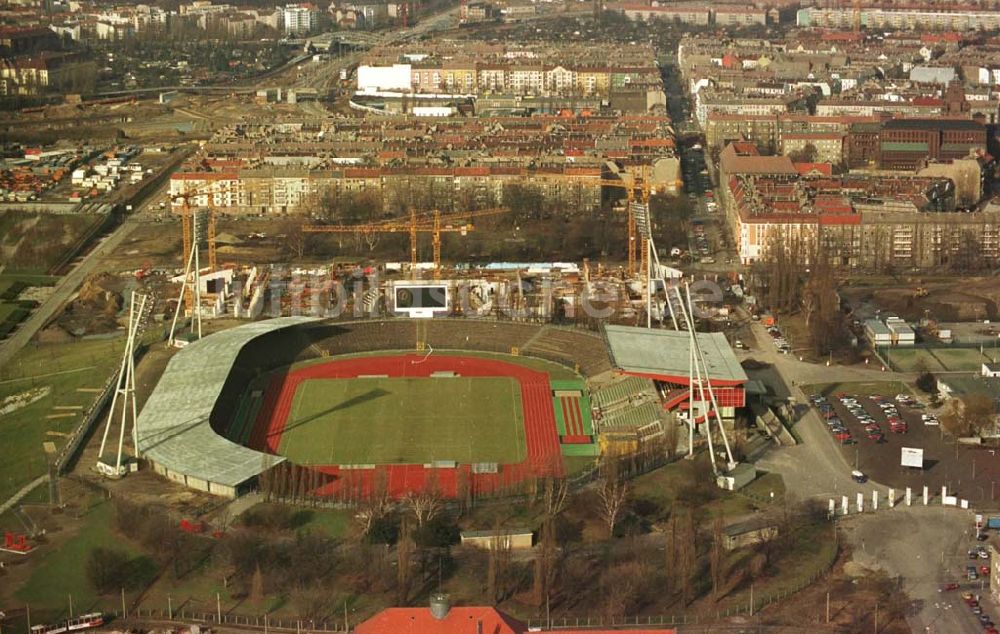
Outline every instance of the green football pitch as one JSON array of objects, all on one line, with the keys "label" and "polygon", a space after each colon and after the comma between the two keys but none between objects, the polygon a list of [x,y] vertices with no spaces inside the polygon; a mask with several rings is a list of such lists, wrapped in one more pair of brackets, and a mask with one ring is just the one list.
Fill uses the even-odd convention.
[{"label": "green football pitch", "polygon": [[527,457],[520,388],[516,380],[504,377],[399,378],[308,379],[298,385],[281,439],[279,453],[295,463],[309,465],[368,464],[424,464],[436,461],[518,463]]}]

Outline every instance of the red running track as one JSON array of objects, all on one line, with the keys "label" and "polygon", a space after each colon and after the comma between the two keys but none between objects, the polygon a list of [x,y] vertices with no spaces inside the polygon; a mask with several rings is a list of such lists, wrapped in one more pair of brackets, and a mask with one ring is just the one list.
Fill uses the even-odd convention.
[{"label": "red running track", "polygon": [[563,474],[563,467],[548,374],[511,363],[493,359],[446,355],[427,356],[410,354],[379,357],[361,357],[332,360],[298,369],[274,378],[267,387],[248,445],[257,450],[277,453],[295,393],[301,381],[322,378],[354,378],[365,375],[386,375],[392,377],[427,377],[436,372],[453,372],[461,376],[505,376],[514,378],[520,383],[527,456],[522,463],[500,465],[498,473],[472,473],[471,466],[466,464],[451,468],[428,469],[421,465],[389,465],[365,469],[340,469],[339,465],[312,466],[317,470],[335,477],[316,494],[334,496],[346,493],[367,495],[372,489],[376,471],[385,479],[389,492],[396,497],[422,490],[431,483],[446,497],[457,497],[466,488],[473,495],[511,490],[530,478]]}]

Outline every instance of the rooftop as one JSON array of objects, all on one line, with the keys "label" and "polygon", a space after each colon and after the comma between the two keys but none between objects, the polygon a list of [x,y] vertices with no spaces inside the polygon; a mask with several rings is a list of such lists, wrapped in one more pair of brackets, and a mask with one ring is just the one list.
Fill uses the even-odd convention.
[{"label": "rooftop", "polygon": [[891,119],[884,124],[884,129],[889,130],[899,129],[900,130],[921,130],[928,129],[957,130],[982,131],[986,128],[982,123],[968,119],[950,119],[936,118],[932,119],[922,118],[916,118],[912,119]]},{"label": "rooftop", "polygon": [[[387,608],[356,627],[355,634],[474,634],[478,632],[485,634],[524,634],[531,631],[527,625],[492,607],[478,606],[460,607],[449,607],[442,618],[436,618],[428,608],[421,607],[399,608]],[[620,630],[586,629],[559,629],[565,634],[611,634]],[[630,634],[674,634],[674,629],[649,629],[628,630]]]},{"label": "rooftop", "polygon": [[139,415],[137,423],[137,441],[142,454],[156,463],[172,471],[222,485],[235,487],[284,460],[282,457],[262,453],[234,443],[216,433],[210,425],[210,415],[241,349],[254,338],[287,327],[316,320],[308,317],[284,317],[253,323],[216,333],[188,345],[174,355]]},{"label": "rooftop", "polygon": [[[623,372],[674,380],[689,375],[690,332],[613,325],[607,325],[604,329],[614,366]],[[710,380],[731,383],[745,383],[748,379],[723,333],[695,333],[704,356]]]}]

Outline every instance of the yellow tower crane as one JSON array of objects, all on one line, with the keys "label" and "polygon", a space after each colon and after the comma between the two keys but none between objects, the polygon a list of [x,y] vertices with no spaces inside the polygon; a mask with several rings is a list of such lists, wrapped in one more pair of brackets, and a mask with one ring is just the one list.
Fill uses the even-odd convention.
[{"label": "yellow tower crane", "polygon": [[415,210],[411,210],[409,220],[393,220],[352,225],[308,225],[303,228],[304,232],[321,233],[358,233],[368,235],[380,233],[408,233],[410,238],[410,250],[411,272],[416,273],[418,235],[423,232],[432,234],[434,278],[440,280],[441,260],[441,233],[459,233],[463,235],[474,230],[473,219],[507,213],[509,208],[494,208],[484,210],[448,213],[444,214],[436,210],[430,214],[418,215]]},{"label": "yellow tower crane", "polygon": [[645,271],[648,247],[646,238],[638,235],[636,220],[631,204],[636,201],[638,191],[639,199],[643,204],[648,206],[651,194],[651,189],[648,179],[644,178],[633,180],[600,179],[601,186],[622,188],[626,190],[628,206],[626,211],[628,215],[627,219],[628,235],[628,262],[627,271],[630,276],[637,274],[636,261],[637,245],[640,256],[640,266],[638,270]]}]

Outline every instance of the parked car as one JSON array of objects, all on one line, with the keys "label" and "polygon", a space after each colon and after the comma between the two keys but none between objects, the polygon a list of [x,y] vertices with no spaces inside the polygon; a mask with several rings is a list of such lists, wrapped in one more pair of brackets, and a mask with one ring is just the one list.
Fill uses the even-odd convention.
[{"label": "parked car", "polygon": [[959,583],[947,583],[942,586],[939,590],[939,592],[951,591],[955,590],[959,588]]},{"label": "parked car", "polygon": [[858,470],[851,471],[851,476],[854,481],[858,483],[863,484],[867,482],[868,478],[864,473]]}]

